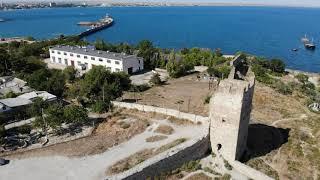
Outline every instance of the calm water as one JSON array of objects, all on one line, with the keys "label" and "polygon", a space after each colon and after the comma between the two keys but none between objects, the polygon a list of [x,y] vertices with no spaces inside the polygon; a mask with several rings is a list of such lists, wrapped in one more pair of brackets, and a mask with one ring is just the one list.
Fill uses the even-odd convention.
[{"label": "calm water", "polygon": [[[57,9],[44,9],[5,11],[0,12],[0,18],[10,19],[11,20],[0,24],[0,37],[21,36],[32,36],[41,39],[54,37],[60,34],[65,34],[69,35],[79,33],[85,29],[76,25],[77,22],[84,21],[96,20],[108,13],[113,16],[116,22],[112,27],[87,37],[87,40],[92,41],[98,39],[102,39],[116,43],[121,42],[136,43],[141,40],[146,39],[153,41],[156,46],[170,48],[196,47],[221,48],[225,54],[235,53],[240,50],[257,55],[268,57],[276,57],[285,60],[289,68],[316,72],[320,72],[320,24],[318,20],[320,17],[320,9],[312,8],[286,8],[264,7],[110,7],[106,8],[79,8]],[[299,39],[306,33],[314,39],[319,48],[313,52],[305,50]],[[300,51],[294,52],[290,50],[297,47]]]}]

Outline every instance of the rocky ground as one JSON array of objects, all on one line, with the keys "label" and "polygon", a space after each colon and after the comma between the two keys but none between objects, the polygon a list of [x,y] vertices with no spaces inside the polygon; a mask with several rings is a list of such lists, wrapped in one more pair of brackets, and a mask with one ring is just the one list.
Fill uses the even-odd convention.
[{"label": "rocky ground", "polygon": [[[258,83],[255,90],[252,115],[253,123],[260,123],[264,125],[259,125],[260,129],[265,129],[264,133],[258,133],[253,131],[257,126],[251,128],[251,132],[259,135],[260,136],[255,135],[255,139],[259,139],[260,143],[249,138],[249,144],[255,144],[253,148],[258,149],[256,152],[256,157],[248,161],[247,164],[277,179],[320,179],[320,143],[318,140],[320,136],[320,115],[315,113],[310,112],[305,103],[305,98],[295,94],[291,95],[282,95],[270,88]],[[249,137],[250,135],[250,128],[249,130]]]}]

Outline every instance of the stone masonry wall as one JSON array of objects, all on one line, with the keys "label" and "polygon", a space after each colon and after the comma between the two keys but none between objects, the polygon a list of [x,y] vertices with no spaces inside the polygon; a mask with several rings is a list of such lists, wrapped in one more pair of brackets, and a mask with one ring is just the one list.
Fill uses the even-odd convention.
[{"label": "stone masonry wall", "polygon": [[153,112],[175,117],[181,119],[186,119],[191,121],[195,123],[201,122],[202,123],[208,122],[210,118],[188,113],[181,112],[177,110],[170,109],[157,107],[144,105],[140,104],[133,103],[129,103],[114,101],[112,102],[114,106],[130,109],[136,109],[140,111],[149,112]]}]

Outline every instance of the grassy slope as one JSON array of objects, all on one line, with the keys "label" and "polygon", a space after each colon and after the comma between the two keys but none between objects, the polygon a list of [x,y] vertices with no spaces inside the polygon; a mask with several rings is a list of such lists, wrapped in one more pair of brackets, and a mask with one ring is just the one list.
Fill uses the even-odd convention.
[{"label": "grassy slope", "polygon": [[305,99],[297,96],[298,95],[289,95],[287,96],[279,94],[272,89],[258,83],[256,87],[253,103],[252,119],[256,122],[283,128],[290,128],[290,130],[288,142],[264,156],[252,159],[248,163],[249,165],[258,169],[278,179],[316,179],[320,178],[320,144],[319,140],[320,136],[320,114],[311,113],[304,104]]}]

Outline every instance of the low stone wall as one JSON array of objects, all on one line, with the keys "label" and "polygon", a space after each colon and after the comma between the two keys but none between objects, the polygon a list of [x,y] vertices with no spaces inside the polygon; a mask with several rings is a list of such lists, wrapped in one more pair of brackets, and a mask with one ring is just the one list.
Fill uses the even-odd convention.
[{"label": "low stone wall", "polygon": [[272,180],[274,179],[270,177],[261,172],[250,167],[238,161],[228,161],[231,166],[235,169],[248,177],[252,179],[263,180]]},{"label": "low stone wall", "polygon": [[188,113],[181,112],[177,110],[163,108],[151,106],[144,105],[140,104],[132,103],[127,103],[123,102],[113,101],[113,105],[119,107],[130,109],[136,109],[140,111],[151,112],[153,112],[175,117],[181,119],[186,119],[191,121],[195,123],[201,122],[202,123],[208,122],[210,118]]},{"label": "low stone wall", "polygon": [[[196,160],[201,158],[205,156],[208,152],[210,148],[209,137],[208,135],[198,139],[193,139],[186,142],[155,156],[155,157],[151,158],[129,170],[125,172],[112,176],[106,178],[107,180],[111,180],[124,179],[129,180],[146,179],[149,177],[159,176],[163,172],[167,172],[176,169],[180,167],[185,163],[192,160]],[[208,132],[205,133],[208,134]]]}]

